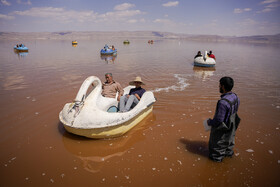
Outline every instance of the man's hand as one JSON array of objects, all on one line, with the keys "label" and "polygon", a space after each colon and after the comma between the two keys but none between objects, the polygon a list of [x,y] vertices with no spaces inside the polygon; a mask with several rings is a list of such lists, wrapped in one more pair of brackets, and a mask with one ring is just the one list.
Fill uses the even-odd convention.
[{"label": "man's hand", "polygon": [[141,99],[139,95],[137,94],[135,94],[136,97],[139,101]]}]

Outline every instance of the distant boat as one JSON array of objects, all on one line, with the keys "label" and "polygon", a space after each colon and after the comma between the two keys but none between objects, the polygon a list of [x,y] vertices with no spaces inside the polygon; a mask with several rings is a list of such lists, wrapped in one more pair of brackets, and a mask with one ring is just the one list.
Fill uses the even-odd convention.
[{"label": "distant boat", "polygon": [[200,57],[196,57],[194,60],[194,66],[205,67],[215,67],[216,63],[215,59],[208,57],[207,52],[206,50],[205,53],[204,57],[202,56]]},{"label": "distant boat", "polygon": [[130,44],[130,41],[128,40],[123,41],[124,44]]},{"label": "distant boat", "polygon": [[28,52],[28,48],[23,44],[18,45],[14,46],[14,50],[16,50],[18,52]]},{"label": "distant boat", "polygon": [[[59,118],[62,123],[67,131],[74,134],[91,138],[107,138],[120,136],[127,132],[135,126],[150,113],[151,113],[153,108],[153,104],[156,100],[152,91],[146,91],[141,98],[139,102],[134,108],[127,112],[122,113],[118,113],[118,108],[117,94],[115,98],[111,98],[105,97],[101,95],[102,89],[102,83],[98,77],[94,76],[90,76],[85,80],[81,86],[73,103],[66,103],[59,115]],[[124,94],[128,94],[130,90],[134,86],[127,86],[124,90]],[[88,90],[92,88],[92,84],[94,89],[88,94],[87,93]]]},{"label": "distant boat", "polygon": [[103,49],[102,48],[100,52],[102,56],[103,55],[116,55],[117,53],[117,49],[114,48],[114,46],[110,46],[110,47],[106,44]]},{"label": "distant boat", "polygon": [[78,43],[76,40],[74,41],[72,41],[72,45],[77,45]]}]

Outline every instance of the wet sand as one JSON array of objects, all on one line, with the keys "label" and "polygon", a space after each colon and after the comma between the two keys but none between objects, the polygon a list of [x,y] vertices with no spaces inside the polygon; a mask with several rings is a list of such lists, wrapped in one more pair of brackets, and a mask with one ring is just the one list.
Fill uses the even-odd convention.
[{"label": "wet sand", "polygon": [[[280,78],[279,47],[263,45],[253,45],[222,43],[205,43],[171,40],[155,41],[152,46],[144,40],[132,40],[129,45],[123,45],[122,41],[97,41],[78,41],[78,47],[72,47],[71,41],[26,41],[25,45],[30,49],[27,55],[16,54],[13,50],[14,42],[1,42],[0,83],[1,104],[0,113],[0,163],[1,185],[8,186],[164,186],[279,186],[280,156],[279,142],[280,114]],[[138,74],[146,84],[145,89],[154,91],[157,100],[152,113],[134,128],[123,136],[111,139],[92,140],[67,133],[59,121],[58,115],[65,103],[71,102],[75,97],[84,79],[91,75],[98,76],[103,81],[105,72],[112,72],[115,79],[124,87]],[[233,158],[227,158],[221,163],[214,163],[207,158],[209,133],[204,131],[202,122],[209,117],[213,117],[217,101],[219,97],[218,80],[225,75],[233,77],[235,81],[234,91],[241,99],[239,114],[242,120],[236,136],[235,154]],[[217,58],[217,68],[193,68],[193,57],[198,50],[208,50],[212,49]],[[106,43],[115,45],[118,50],[117,57],[110,59],[99,56],[99,51]]]}]

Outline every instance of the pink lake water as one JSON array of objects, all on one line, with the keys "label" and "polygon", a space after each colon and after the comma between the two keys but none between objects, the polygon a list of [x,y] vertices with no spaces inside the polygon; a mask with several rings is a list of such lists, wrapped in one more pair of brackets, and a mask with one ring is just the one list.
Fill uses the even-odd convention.
[{"label": "pink lake water", "polygon": [[[73,47],[70,41],[25,41],[25,45],[29,48],[28,54],[17,54],[13,52],[14,41],[1,41],[0,46],[0,106],[0,172],[1,186],[198,186],[279,186],[280,160],[280,94],[280,61],[279,46],[223,43],[208,43],[172,40],[160,40],[151,45],[145,40],[130,40],[130,45],[123,45],[122,40],[106,40],[78,41],[77,47]],[[141,76],[146,85],[144,89],[153,91],[157,99],[152,113],[125,135],[117,138],[96,140],[81,137],[67,133],[57,117],[64,105],[74,99],[82,83],[88,76],[95,75],[103,81],[105,72],[112,72],[115,80],[124,87],[137,76]],[[231,76],[235,81],[234,91],[240,97],[241,103],[239,113],[242,120],[236,135],[235,154],[233,158],[227,158],[221,163],[215,163],[207,158],[209,132],[205,132],[202,123],[206,119],[214,116],[216,103],[219,98],[219,79],[224,76]],[[217,59],[216,68],[193,68],[193,58],[198,50],[204,51],[212,49]],[[106,43],[114,45],[118,51],[117,57],[101,57],[99,51]]]}]

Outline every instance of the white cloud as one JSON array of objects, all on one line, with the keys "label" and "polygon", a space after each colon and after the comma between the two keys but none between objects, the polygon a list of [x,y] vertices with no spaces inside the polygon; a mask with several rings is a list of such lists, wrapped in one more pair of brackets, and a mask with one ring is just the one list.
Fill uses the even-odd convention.
[{"label": "white cloud", "polygon": [[162,4],[162,6],[167,7],[171,7],[176,6],[180,3],[177,1],[170,1],[164,4]]},{"label": "white cloud", "polygon": [[80,12],[72,10],[65,10],[64,8],[44,7],[35,7],[25,11],[14,11],[13,14],[23,16],[28,16],[46,18],[50,18],[54,19],[58,21],[65,22],[79,21],[80,22],[90,21],[96,18],[96,14],[92,11],[80,11]]},{"label": "white cloud", "polygon": [[30,0],[25,1],[21,0],[17,0],[18,5],[19,4],[32,5],[32,4]]},{"label": "white cloud", "polygon": [[126,22],[130,23],[135,23],[139,22],[135,19],[131,19]]},{"label": "white cloud", "polygon": [[242,10],[239,8],[235,8],[234,11],[234,13],[242,13]]},{"label": "white cloud", "polygon": [[265,13],[273,11],[279,6],[280,6],[280,0],[266,0],[260,3],[261,4],[267,5],[262,9],[263,10],[256,12],[259,13]]},{"label": "white cloud", "polygon": [[238,28],[238,30],[234,32],[239,33],[239,35],[246,35],[267,34],[272,34],[279,33],[280,27],[279,23],[277,22],[258,21],[257,21],[253,19],[246,19],[238,23],[237,24],[233,29],[233,30]]},{"label": "white cloud", "polygon": [[6,0],[1,0],[1,4],[8,6],[10,6],[12,4]]},{"label": "white cloud", "polygon": [[246,8],[242,9],[238,8],[235,8],[233,12],[237,14],[240,13],[247,12],[253,10],[250,8]]},{"label": "white cloud", "polygon": [[266,0],[264,1],[263,1],[259,4],[267,4],[279,2],[279,0]]},{"label": "white cloud", "polygon": [[145,14],[139,10],[125,10],[123,11],[107,12],[108,13],[98,15],[98,17],[103,19],[106,20],[117,20],[121,19],[121,20],[131,17],[142,14]]},{"label": "white cloud", "polygon": [[251,11],[253,9],[249,8],[244,8],[244,11]]},{"label": "white cloud", "polygon": [[258,24],[259,23],[254,20],[249,18],[244,20],[243,21],[238,23],[240,26],[250,26]]},{"label": "white cloud", "polygon": [[167,24],[165,23],[170,23],[172,22],[168,19],[156,19],[152,22],[157,23],[164,23]]},{"label": "white cloud", "polygon": [[275,8],[279,6],[279,4],[270,4],[264,7],[268,8]]},{"label": "white cloud", "polygon": [[79,22],[81,23],[86,22],[103,22],[122,21],[126,21],[130,23],[132,23],[135,21],[132,17],[143,14],[145,14],[146,13],[139,11],[141,10],[128,10],[118,11],[108,12],[103,14],[99,14],[92,11],[85,11],[65,10],[64,8],[46,7],[34,7],[30,9],[23,11],[15,11],[12,13],[13,15],[28,16],[34,17],[47,18],[55,20],[62,23]]},{"label": "white cloud", "polygon": [[3,15],[5,14],[0,14],[0,19],[10,20],[15,18],[13,16]]},{"label": "white cloud", "polygon": [[265,8],[261,11],[257,13],[261,13],[260,12],[264,13],[273,11],[273,9],[269,8]]},{"label": "white cloud", "polygon": [[114,8],[114,10],[121,11],[129,9],[135,7],[135,5],[134,4],[126,3],[122,3],[124,4],[116,5]]}]

